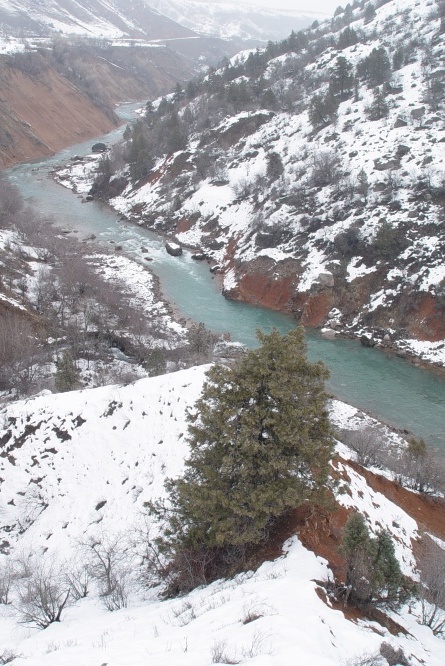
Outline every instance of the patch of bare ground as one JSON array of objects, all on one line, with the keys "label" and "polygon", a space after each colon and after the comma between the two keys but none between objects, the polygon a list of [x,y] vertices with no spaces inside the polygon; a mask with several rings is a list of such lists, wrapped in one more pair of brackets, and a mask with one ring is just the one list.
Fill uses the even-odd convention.
[{"label": "patch of bare ground", "polygon": [[[291,537],[297,535],[303,545],[317,555],[327,560],[337,583],[342,585],[346,576],[346,563],[340,548],[344,528],[351,510],[341,506],[332,499],[332,506],[328,509],[306,505],[289,512],[277,522],[268,541],[255,555],[255,564],[278,558],[283,553],[282,544]],[[343,466],[351,468],[363,476],[367,483],[373,490],[382,494],[416,520],[420,533],[427,532],[445,541],[445,500],[418,494],[404,488],[399,484],[364,468],[356,463],[339,458]],[[346,605],[342,602],[329,597],[325,588],[325,581],[321,581],[317,591],[320,598],[331,607],[342,612],[347,619],[356,622],[360,620],[376,622],[384,627],[394,635],[408,632],[380,609],[358,607],[350,603]],[[418,558],[422,553],[425,537],[413,543],[414,555]],[[347,470],[340,474],[346,479]]]}]

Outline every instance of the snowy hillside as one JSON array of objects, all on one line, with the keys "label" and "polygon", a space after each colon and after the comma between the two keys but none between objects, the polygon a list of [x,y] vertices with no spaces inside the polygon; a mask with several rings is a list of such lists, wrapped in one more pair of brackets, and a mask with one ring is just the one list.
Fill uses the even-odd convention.
[{"label": "snowy hillside", "polygon": [[178,23],[198,33],[220,37],[224,39],[251,40],[264,41],[282,39],[288,35],[291,29],[298,30],[309,26],[317,16],[316,10],[312,13],[304,13],[300,11],[288,12],[275,8],[268,9],[256,7],[252,4],[224,2],[205,2],[201,0],[147,0],[149,5]]},{"label": "snowy hillside", "polygon": [[0,31],[10,36],[45,35],[57,33],[114,39],[123,37],[164,38],[193,36],[193,32],[151,9],[144,0],[133,0],[129,3],[125,0],[94,0],[75,2],[68,0],[60,0],[49,2],[36,2],[32,0],[0,0]]},{"label": "snowy hillside", "polygon": [[[392,636],[386,628],[368,620],[352,621],[325,601],[318,585],[332,577],[327,562],[305,548],[295,535],[286,542],[282,556],[261,566],[255,573],[244,573],[229,581],[218,581],[178,599],[161,601],[155,589],[147,589],[142,582],[141,556],[145,542],[156,534],[156,528],[146,524],[144,504],[162,495],[164,477],[180,475],[184,457],[187,453],[185,411],[199,396],[206,368],[200,367],[133,383],[58,395],[43,396],[10,405],[2,411],[1,503],[2,567],[17,556],[30,567],[41,565],[55,571],[62,562],[65,573],[74,570],[91,544],[113,544],[124,568],[127,597],[124,607],[109,613],[91,581],[89,595],[67,608],[62,619],[43,630],[20,625],[20,612],[13,606],[2,606],[0,616],[0,642],[3,657],[18,665],[100,664],[141,666],[146,663],[205,665],[216,663],[288,664],[294,662],[330,666],[363,663],[364,655],[374,655],[374,664],[385,666],[387,660],[378,656],[383,642],[403,651],[408,664],[442,665],[445,658],[445,643],[416,623],[417,605],[391,617],[409,632]],[[382,526],[393,531],[404,571],[413,575],[412,539],[418,539],[418,525],[411,516],[370,487],[362,476],[342,462],[343,474],[350,478],[349,490],[338,498],[343,505],[366,511],[371,529]],[[357,411],[335,401],[331,410],[337,427],[357,422]]]},{"label": "snowy hillside", "polygon": [[247,4],[236,4],[228,2],[206,3],[199,0],[134,0],[130,3],[125,0],[74,2],[59,0],[52,2],[36,2],[32,0],[1,0],[0,5],[0,34],[10,37],[45,36],[52,34],[80,35],[84,37],[114,39],[125,38],[160,39],[193,37],[198,35],[216,37],[228,40],[264,42],[282,38],[293,28],[297,30],[311,24],[318,13],[306,15],[301,12],[288,12],[281,10],[256,8]]},{"label": "snowy hillside", "polygon": [[[442,1],[395,0],[349,6],[331,21],[259,51],[244,54],[151,109],[129,138],[129,154],[138,156],[138,141],[149,147],[149,160],[142,149],[130,175],[132,182],[111,203],[121,214],[172,235],[180,242],[201,249],[218,267],[226,296],[293,312],[304,323],[328,327],[332,335],[341,332],[366,337],[370,344],[388,344],[403,354],[415,354],[440,365],[445,364],[444,283],[444,112],[445,84],[442,64],[445,38]],[[122,163],[115,161],[116,176],[123,176]]]}]

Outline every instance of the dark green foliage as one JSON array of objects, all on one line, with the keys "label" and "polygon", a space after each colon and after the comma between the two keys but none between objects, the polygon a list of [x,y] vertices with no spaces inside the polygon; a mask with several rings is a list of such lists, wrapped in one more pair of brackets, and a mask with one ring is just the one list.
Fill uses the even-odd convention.
[{"label": "dark green foliage", "polygon": [[314,128],[317,129],[323,128],[333,122],[337,118],[338,100],[329,91],[325,94],[315,94],[310,101],[309,108],[309,119]]},{"label": "dark green foliage", "polygon": [[406,238],[401,228],[391,226],[388,222],[383,221],[380,226],[375,237],[372,247],[375,257],[378,260],[386,261],[396,257],[406,248]]},{"label": "dark green foliage", "polygon": [[166,362],[164,350],[157,348],[147,351],[143,361],[143,365],[144,369],[148,371],[150,377],[155,376],[163,374],[166,372]]},{"label": "dark green foliage", "polygon": [[368,23],[373,20],[373,19],[376,15],[376,11],[374,5],[370,3],[366,5],[364,16],[365,22],[366,23]]},{"label": "dark green foliage", "polygon": [[396,606],[406,600],[412,592],[413,588],[402,574],[399,563],[395,555],[394,544],[389,534],[383,530],[379,531],[376,537],[371,537],[363,517],[359,514],[355,513],[349,517],[344,532],[342,547],[347,563],[347,575],[346,580],[347,598],[357,603],[365,605],[383,605]]},{"label": "dark green foliage", "polygon": [[342,56],[338,57],[330,77],[329,84],[329,90],[332,96],[337,97],[341,100],[347,99],[353,91],[354,85],[353,67],[345,57]]},{"label": "dark green foliage", "polygon": [[356,31],[352,28],[348,26],[341,32],[338,38],[337,49],[341,50],[354,45],[359,42],[359,38]]},{"label": "dark green foliage", "polygon": [[357,69],[357,73],[358,77],[367,81],[369,86],[374,88],[389,80],[391,73],[391,64],[386,51],[382,46],[378,48],[374,48],[368,56],[359,62]]},{"label": "dark green foliage", "polygon": [[68,352],[64,352],[58,362],[55,377],[55,386],[58,392],[65,392],[77,389],[79,386],[79,372],[70,353]]},{"label": "dark green foliage", "polygon": [[389,111],[389,107],[384,94],[381,89],[377,88],[374,92],[374,98],[372,103],[367,110],[367,114],[369,119],[374,121],[382,119],[388,116]]},{"label": "dark green foliage", "polygon": [[154,163],[150,150],[146,136],[144,124],[139,120],[132,128],[127,159],[130,166],[130,174],[132,181],[136,181],[142,179],[148,174]]},{"label": "dark green foliage", "polygon": [[213,366],[209,371],[202,395],[188,418],[191,453],[187,461],[183,478],[167,482],[171,506],[165,544],[177,557],[187,552],[192,556],[205,550],[223,552],[226,558],[264,540],[276,520],[288,510],[309,501],[321,501],[328,481],[328,463],[332,453],[332,439],[325,404],[324,382],[329,373],[321,363],[311,363],[307,360],[303,329],[296,329],[283,336],[275,330],[269,335],[258,333],[261,347],[245,354],[236,367]]},{"label": "dark green foliage", "polygon": [[284,171],[284,167],[281,158],[279,154],[275,152],[271,152],[267,157],[267,175],[270,180],[273,181],[277,179],[281,176]]}]

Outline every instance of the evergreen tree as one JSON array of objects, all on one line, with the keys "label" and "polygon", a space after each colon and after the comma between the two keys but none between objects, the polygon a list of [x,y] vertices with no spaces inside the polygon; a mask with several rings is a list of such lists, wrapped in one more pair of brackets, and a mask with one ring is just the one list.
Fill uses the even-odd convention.
[{"label": "evergreen tree", "polygon": [[341,32],[338,38],[337,49],[342,50],[348,47],[356,44],[360,41],[356,31],[352,28],[348,26]]},{"label": "evergreen tree", "polygon": [[333,71],[332,71],[329,83],[329,90],[333,96],[337,96],[342,100],[347,99],[354,87],[353,67],[349,61],[344,56],[338,57]]},{"label": "evergreen tree", "polygon": [[402,603],[412,593],[413,587],[402,574],[399,563],[395,555],[393,540],[386,531],[381,530],[375,538],[371,537],[364,519],[360,514],[354,513],[349,517],[345,527],[342,545],[342,550],[345,555],[347,564],[347,573],[346,577],[347,597],[360,604],[389,605],[396,605]]},{"label": "evergreen tree", "polygon": [[370,87],[374,88],[389,80],[391,73],[391,63],[384,47],[377,48],[374,48],[369,55],[361,61],[359,63],[357,67],[357,75],[367,81]]},{"label": "evergreen tree", "polygon": [[322,363],[311,363],[307,360],[303,329],[298,328],[283,336],[275,330],[268,335],[258,332],[260,347],[245,354],[235,367],[213,366],[208,373],[201,397],[188,417],[191,454],[186,463],[183,478],[166,482],[171,504],[166,541],[173,552],[196,552],[203,548],[229,552],[259,543],[266,537],[275,521],[287,511],[309,501],[323,501],[329,471],[328,464],[332,454],[332,439],[325,403],[324,382],[329,373]]},{"label": "evergreen tree", "polygon": [[368,109],[367,112],[369,119],[374,121],[379,120],[388,116],[389,111],[389,107],[384,94],[380,88],[376,88],[374,92],[374,98],[372,103]]},{"label": "evergreen tree", "polygon": [[364,14],[365,24],[371,22],[376,15],[376,11],[374,5],[370,3],[371,4],[367,4],[365,10]]},{"label": "evergreen tree", "polygon": [[79,372],[70,353],[66,350],[57,362],[57,367],[55,377],[55,386],[58,392],[65,392],[73,390],[79,387]]},{"label": "evergreen tree", "polygon": [[311,99],[309,105],[309,119],[314,128],[321,128],[327,126],[337,118],[338,100],[334,97],[330,91],[325,94],[315,94]]}]

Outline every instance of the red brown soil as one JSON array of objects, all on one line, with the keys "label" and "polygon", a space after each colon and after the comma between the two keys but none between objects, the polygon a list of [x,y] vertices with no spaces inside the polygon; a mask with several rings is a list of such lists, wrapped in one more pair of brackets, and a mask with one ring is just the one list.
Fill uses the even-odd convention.
[{"label": "red brown soil", "polygon": [[422,296],[418,309],[411,323],[410,331],[413,336],[420,340],[426,340],[432,342],[442,340],[445,336],[445,317],[443,311],[439,310],[437,304],[437,299],[431,294],[426,294]]},{"label": "red brown soil", "polygon": [[109,131],[116,124],[105,113],[93,105],[87,97],[54,70],[48,70],[39,74],[39,81],[16,69],[6,68],[1,75],[2,103],[0,107],[0,123],[4,132],[11,138],[7,145],[3,145],[0,157],[0,167],[6,167],[12,164],[52,154],[66,146]]},{"label": "red brown soil", "polygon": [[[330,510],[305,506],[289,512],[276,524],[269,540],[257,555],[257,562],[275,559],[282,555],[282,543],[296,534],[305,547],[327,560],[337,582],[341,584],[345,580],[346,570],[345,560],[340,551],[341,539],[346,522],[351,511],[334,502]],[[411,492],[398,484],[363,468],[354,462],[338,459],[347,470],[340,472],[343,479],[347,480],[347,471],[348,466],[363,476],[370,487],[375,491],[381,493],[411,516],[418,524],[420,533],[427,532],[445,541],[445,501]],[[367,617],[387,627],[390,632],[396,634],[404,630],[380,611],[373,609],[368,611]],[[348,619],[355,621],[366,617],[364,610],[349,606],[345,607],[342,603],[329,599],[329,605],[342,611]],[[423,543],[420,541],[413,544],[414,553],[417,558],[422,552]],[[320,599],[327,601],[326,591],[321,586],[319,593]]]}]

